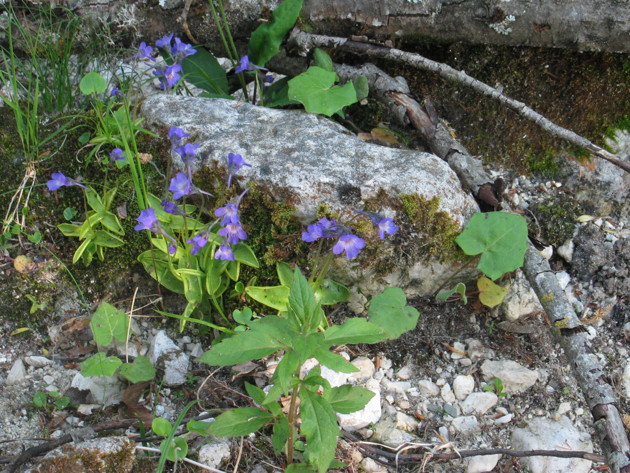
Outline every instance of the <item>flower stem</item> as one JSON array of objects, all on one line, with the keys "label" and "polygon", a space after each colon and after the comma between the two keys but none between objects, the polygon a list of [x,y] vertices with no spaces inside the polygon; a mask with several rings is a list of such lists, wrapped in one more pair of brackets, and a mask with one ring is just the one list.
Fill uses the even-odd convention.
[{"label": "flower stem", "polygon": [[[299,384],[293,390],[288,414],[289,432],[287,443],[287,462],[289,465],[293,463],[294,439],[295,422],[296,416],[297,400],[299,389]],[[299,370],[297,372],[299,375]]]}]

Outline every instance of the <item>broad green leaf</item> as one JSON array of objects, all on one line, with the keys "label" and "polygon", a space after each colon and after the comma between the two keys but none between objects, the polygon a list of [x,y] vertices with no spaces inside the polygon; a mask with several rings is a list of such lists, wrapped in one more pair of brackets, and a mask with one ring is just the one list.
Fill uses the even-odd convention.
[{"label": "broad green leaf", "polygon": [[88,247],[93,244],[90,238],[82,242],[79,246],[75,252],[73,256],[73,264],[75,264],[79,261],[86,251],[88,251]]},{"label": "broad green leaf", "polygon": [[33,399],[33,403],[36,407],[41,408],[45,407],[47,404],[47,397],[45,393],[43,392],[38,392],[34,395]]},{"label": "broad green leaf", "polygon": [[300,401],[300,414],[302,422],[301,431],[305,437],[308,448],[310,462],[314,464],[319,473],[325,473],[334,458],[337,444],[337,438],[340,434],[335,413],[330,404],[321,396],[307,389],[301,389],[299,395]]},{"label": "broad green leaf", "polygon": [[110,248],[114,248],[122,246],[125,244],[124,240],[113,234],[103,230],[97,230],[92,241],[99,246]]},{"label": "broad green leaf", "polygon": [[103,352],[99,352],[87,359],[81,363],[81,373],[85,376],[112,376],[117,369],[122,363],[120,359],[114,356],[108,357]]},{"label": "broad green leaf", "polygon": [[244,325],[248,325],[253,319],[253,311],[248,307],[246,307],[242,310],[234,310],[232,316],[234,321],[239,324]]},{"label": "broad green leaf", "polygon": [[319,48],[315,48],[313,52],[313,65],[321,68],[327,71],[332,72],[334,71],[332,59],[330,57],[325,51]]},{"label": "broad green leaf", "polygon": [[455,240],[466,255],[481,255],[477,268],[493,281],[506,273],[514,270],[523,265],[527,244],[528,233],[526,220],[520,215],[501,212],[491,212],[487,213],[477,213],[473,215],[463,231]]},{"label": "broad green leaf", "polygon": [[210,428],[211,422],[207,422],[194,420],[191,420],[186,423],[186,426],[189,432],[194,432],[199,434],[203,436],[207,436],[210,435]]},{"label": "broad green leaf", "polygon": [[58,227],[62,233],[66,236],[78,237],[80,232],[80,226],[72,224],[66,223],[62,223],[64,224],[59,224]]},{"label": "broad green leaf", "polygon": [[259,268],[259,263],[254,253],[251,248],[247,245],[243,243],[239,243],[233,247],[233,251],[234,255],[236,261],[244,264],[251,267],[255,268]]},{"label": "broad green leaf", "polygon": [[245,382],[245,389],[248,394],[253,400],[256,404],[262,405],[265,400],[266,396],[265,392],[261,389],[256,386],[251,384],[252,383]]},{"label": "broad green leaf", "polygon": [[109,210],[112,204],[112,203],[117,191],[117,188],[113,188],[109,190],[104,194],[102,199],[105,210]]},{"label": "broad green leaf", "polygon": [[382,293],[372,298],[368,311],[368,315],[369,321],[381,327],[388,334],[388,338],[395,339],[402,335],[402,334],[415,328],[419,317],[419,312],[413,307],[406,305],[406,296],[402,289],[398,288],[386,288]]},{"label": "broad green leaf", "polygon": [[321,347],[315,351],[313,355],[321,364],[334,371],[346,373],[352,373],[360,371],[360,370],[342,356],[335,353],[331,352],[326,348]]},{"label": "broad green leaf", "polygon": [[182,65],[183,71],[186,75],[185,79],[194,85],[208,92],[222,96],[228,95],[229,90],[228,81],[225,71],[218,62],[214,55],[202,47],[196,47],[197,52],[194,55],[188,56],[183,60]]},{"label": "broad green leaf", "polygon": [[233,409],[225,412],[220,415],[212,422],[209,430],[212,435],[228,437],[235,436],[245,436],[258,430],[268,422],[273,420],[273,416],[268,412],[261,409],[250,407]]},{"label": "broad green leaf", "polygon": [[279,418],[275,419],[273,426],[272,440],[272,444],[275,454],[277,455],[283,450],[288,439],[289,433],[289,425],[288,420],[283,414]]},{"label": "broad green leaf", "polygon": [[110,212],[106,212],[103,217],[100,223],[108,229],[120,235],[124,235],[124,231],[118,219],[115,215]]},{"label": "broad green leaf", "polygon": [[449,290],[444,290],[437,294],[436,299],[441,301],[445,301],[451,296],[456,293],[460,295],[461,299],[464,304],[467,304],[466,288],[465,284],[460,282],[453,288]]},{"label": "broad green leaf", "polygon": [[142,263],[147,273],[167,289],[180,294],[184,294],[184,288],[183,284],[173,273],[169,265],[169,256],[160,251],[155,249],[151,249],[141,253],[138,257],[138,261]]},{"label": "broad green leaf", "polygon": [[265,88],[264,95],[264,106],[272,108],[281,107],[292,104],[296,104],[300,103],[290,99],[289,100],[288,93],[289,88],[288,83],[290,79],[288,76],[278,80],[271,84],[271,86]]},{"label": "broad green leaf", "polygon": [[206,291],[212,296],[217,297],[220,295],[220,291],[225,279],[224,272],[229,261],[212,259],[206,270]]},{"label": "broad green leaf", "polygon": [[127,338],[127,331],[129,319],[127,315],[110,304],[106,302],[102,302],[97,309],[90,322],[90,327],[93,333],[94,339],[98,345],[107,346],[111,343],[114,338],[121,342],[125,342]]},{"label": "broad green leaf", "polygon": [[279,311],[286,311],[287,309],[289,293],[289,287],[285,286],[250,286],[245,289],[248,296],[260,303]]},{"label": "broad green leaf", "polygon": [[107,82],[99,73],[95,72],[89,72],[84,75],[79,84],[79,88],[84,95],[88,95],[102,93],[107,89]]},{"label": "broad green leaf", "polygon": [[202,281],[205,276],[203,272],[199,270],[197,257],[189,254],[187,254],[179,260],[178,269],[175,270],[175,274],[180,278],[183,284],[185,297],[189,303],[197,304],[201,302],[203,298],[203,294]]},{"label": "broad green leaf", "polygon": [[302,7],[303,0],[284,0],[273,12],[270,22],[261,23],[252,34],[248,46],[248,56],[250,61],[259,66],[264,66],[266,62],[278,53],[284,37],[293,27]]},{"label": "broad green leaf", "polygon": [[167,437],[171,431],[172,427],[171,423],[167,420],[159,417],[155,417],[152,421],[152,431],[157,435],[163,437]]},{"label": "broad green leaf", "polygon": [[64,218],[68,221],[72,220],[77,214],[77,210],[71,207],[66,207],[63,212]]},{"label": "broad green leaf", "polygon": [[188,445],[185,439],[181,437],[175,437],[168,445],[167,439],[163,440],[160,444],[160,451],[165,455],[167,460],[174,462],[185,458],[188,452]]},{"label": "broad green leaf", "polygon": [[69,397],[65,396],[58,398],[54,403],[55,407],[55,408],[59,410],[63,410],[71,404],[71,401]]},{"label": "broad green leaf", "polygon": [[323,68],[313,66],[303,73],[289,81],[289,91],[288,95],[290,99],[295,100],[303,104],[307,112],[331,116],[340,111],[344,107],[352,104],[357,101],[354,85],[350,82],[343,85],[334,85],[337,79],[336,73],[324,70]]},{"label": "broad green leaf", "polygon": [[347,287],[328,278],[326,278],[315,293],[315,297],[321,305],[333,305],[347,301],[349,297],[350,293]]},{"label": "broad green leaf", "polygon": [[144,356],[139,356],[134,359],[133,363],[125,363],[120,368],[120,374],[132,383],[137,383],[151,380],[155,378],[156,371],[148,358]]},{"label": "broad green leaf", "polygon": [[286,466],[288,467],[284,470],[285,472],[286,473],[313,473],[317,471],[314,467],[308,464],[304,463],[294,463],[293,464]]},{"label": "broad green leaf", "polygon": [[293,319],[296,325],[302,329],[302,333],[307,333],[317,328],[321,320],[321,307],[316,301],[313,289],[301,272],[299,268],[295,267],[293,283],[290,289],[288,299],[288,316]]},{"label": "broad green leaf", "polygon": [[343,414],[348,414],[363,409],[375,394],[371,391],[365,388],[348,385],[341,386],[330,389],[325,392],[325,397],[334,411]]},{"label": "broad green leaf", "polygon": [[229,261],[225,272],[229,278],[233,281],[238,281],[240,273],[240,263],[237,261]]},{"label": "broad green leaf", "polygon": [[369,85],[366,76],[359,76],[353,80],[353,84],[355,89],[357,101],[360,101],[368,97],[369,93]]},{"label": "broad green leaf", "polygon": [[496,284],[484,276],[481,276],[477,282],[477,286],[480,292],[479,297],[480,302],[485,305],[492,308],[500,304],[504,299],[507,292],[507,289]]},{"label": "broad green leaf", "polygon": [[250,323],[250,330],[239,332],[231,337],[224,339],[201,356],[198,361],[214,366],[226,366],[262,358],[289,346],[290,336],[286,330],[287,322],[277,317],[270,316]]},{"label": "broad green leaf", "polygon": [[388,338],[388,333],[383,329],[377,325],[370,322],[362,318],[350,318],[340,325],[334,325],[325,330],[324,335],[326,341],[333,345],[368,343],[377,343]]},{"label": "broad green leaf", "polygon": [[300,355],[294,350],[288,350],[284,355],[282,359],[275,369],[274,374],[272,378],[272,382],[280,386],[284,395],[288,395],[291,385],[293,375],[300,366]]},{"label": "broad green leaf", "polygon": [[276,269],[279,280],[282,286],[291,287],[292,283],[293,283],[294,273],[288,264],[283,262],[277,262],[276,265]]}]

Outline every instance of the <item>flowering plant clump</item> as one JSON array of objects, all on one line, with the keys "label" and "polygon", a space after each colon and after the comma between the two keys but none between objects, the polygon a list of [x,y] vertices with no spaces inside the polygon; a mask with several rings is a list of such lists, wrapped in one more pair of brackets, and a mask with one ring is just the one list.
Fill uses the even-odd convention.
[{"label": "flowering plant clump", "polygon": [[186,57],[196,54],[198,51],[191,46],[193,45],[182,42],[180,38],[176,37],[171,33],[156,41],[155,46],[163,53],[166,63],[157,63],[157,59],[153,54],[154,48],[148,45],[144,42],[141,43],[136,54],[129,59],[145,59],[155,63],[153,73],[159,81],[161,90],[166,90],[174,88],[179,82],[182,77],[183,70],[182,63]]}]

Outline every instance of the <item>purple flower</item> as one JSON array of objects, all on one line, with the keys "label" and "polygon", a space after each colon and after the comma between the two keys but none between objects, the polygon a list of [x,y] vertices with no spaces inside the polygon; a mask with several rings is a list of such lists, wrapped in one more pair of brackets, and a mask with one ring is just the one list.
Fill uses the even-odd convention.
[{"label": "purple flower", "polygon": [[328,237],[333,236],[337,230],[337,224],[334,218],[330,219],[324,217],[318,221],[318,225],[320,225],[324,232],[324,237]]},{"label": "purple flower", "polygon": [[167,134],[172,145],[174,146],[179,144],[183,138],[187,137],[191,136],[190,135],[180,128],[176,127],[172,127],[168,130]]},{"label": "purple flower", "polygon": [[260,70],[267,70],[266,68],[262,67],[260,67],[254,64],[249,60],[248,56],[243,56],[240,60],[240,65],[236,67],[235,72],[236,73],[240,73],[244,71],[253,71],[257,69]]},{"label": "purple flower", "polygon": [[206,245],[208,241],[207,236],[207,230],[204,230],[203,232],[193,237],[187,241],[188,244],[192,244],[193,246],[191,250],[191,255],[195,255],[200,252],[202,248]]},{"label": "purple flower", "polygon": [[190,195],[192,192],[192,184],[188,178],[184,173],[180,172],[172,179],[168,190],[173,193],[173,199],[177,200],[186,195]]},{"label": "purple flower", "polygon": [[155,45],[159,48],[164,48],[169,50],[170,53],[171,43],[171,41],[174,35],[172,32],[171,34],[167,35],[156,41]]},{"label": "purple flower", "polygon": [[186,216],[190,216],[187,214],[179,208],[176,204],[165,199],[161,201],[161,205],[163,206],[165,212],[166,212],[173,215]]},{"label": "purple flower", "polygon": [[227,159],[228,181],[227,186],[229,190],[231,182],[233,175],[237,173],[243,166],[251,167],[251,165],[245,162],[243,158],[240,154],[229,153]]},{"label": "purple flower", "polygon": [[[194,158],[196,154],[196,150],[201,146],[190,143],[185,144],[174,149],[182,158],[186,162]],[[188,136],[190,135],[185,135]]]},{"label": "purple flower", "polygon": [[248,237],[246,233],[240,224],[235,224],[232,223],[228,224],[218,231],[218,235],[221,236],[226,237],[228,243],[233,244],[237,244],[240,240],[244,240]]},{"label": "purple flower", "polygon": [[365,241],[357,236],[352,234],[344,234],[346,235],[341,235],[337,243],[332,247],[332,252],[337,255],[345,251],[347,259],[352,259],[356,257],[359,253],[366,245]]},{"label": "purple flower", "polygon": [[270,84],[274,82],[275,78],[270,74],[266,74],[263,78],[263,83],[266,84]]},{"label": "purple flower", "polygon": [[191,44],[183,43],[179,37],[175,37],[174,41],[174,45],[171,49],[171,55],[176,62],[181,62],[185,57],[196,54],[197,50],[193,48]]},{"label": "purple flower", "polygon": [[393,222],[392,218],[381,218],[376,224],[378,228],[379,234],[379,239],[384,239],[386,234],[391,235],[395,234],[399,228]]},{"label": "purple flower", "polygon": [[215,253],[214,258],[219,260],[223,260],[234,261],[235,257],[233,251],[230,246],[226,245],[221,245],[217,250]]},{"label": "purple flower", "polygon": [[111,89],[110,96],[122,97],[123,95],[121,91],[118,87],[114,87]]},{"label": "purple flower", "polygon": [[137,59],[148,59],[154,62],[157,60],[152,56],[153,48],[145,43],[146,42],[141,42],[137,53],[129,59],[139,58]]},{"label": "purple flower", "polygon": [[110,158],[110,162],[112,162],[126,159],[126,157],[123,153],[123,150],[119,148],[114,148],[110,154],[109,153]]},{"label": "purple flower", "polygon": [[61,187],[66,186],[78,186],[83,188],[87,188],[85,186],[72,179],[68,178],[64,174],[60,172],[56,172],[51,174],[51,180],[47,181],[47,186],[50,191],[55,191]]},{"label": "purple flower", "polygon": [[307,231],[302,232],[302,240],[306,242],[313,242],[319,239],[324,237],[324,231],[320,224],[311,224],[307,226]]},{"label": "purple flower", "polygon": [[170,255],[174,255],[176,253],[176,249],[177,249],[175,245],[169,245],[168,248],[168,252]]},{"label": "purple flower", "polygon": [[220,223],[220,225],[224,226],[228,224],[239,224],[239,220],[238,209],[237,205],[229,203],[224,206],[219,208],[214,211],[214,215],[218,217],[223,217]]},{"label": "purple flower", "polygon": [[153,208],[147,208],[141,212],[137,220],[140,223],[133,228],[137,231],[148,230],[156,233],[160,231],[159,230],[160,226],[154,210]]},{"label": "purple flower", "polygon": [[182,68],[180,64],[174,64],[164,67],[166,68],[156,68],[153,73],[153,74],[157,76],[160,81],[160,89],[165,90],[174,87],[178,83],[181,78],[181,74]]}]

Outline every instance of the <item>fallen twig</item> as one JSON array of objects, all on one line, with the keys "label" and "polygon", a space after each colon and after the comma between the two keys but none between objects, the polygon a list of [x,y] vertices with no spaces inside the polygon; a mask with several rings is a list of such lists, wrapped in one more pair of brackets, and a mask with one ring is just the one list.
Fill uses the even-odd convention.
[{"label": "fallen twig", "polygon": [[309,34],[294,28],[289,39],[289,44],[304,52],[317,47],[332,48],[368,57],[392,60],[435,73],[446,79],[468,86],[480,93],[496,100],[514,111],[522,117],[532,121],[549,133],[570,143],[585,149],[595,155],[612,163],[630,173],[630,162],[625,161],[572,131],[557,125],[521,102],[504,95],[496,89],[445,64],[433,61],[418,54],[406,52],[401,50],[367,42],[359,42],[337,37]]}]

